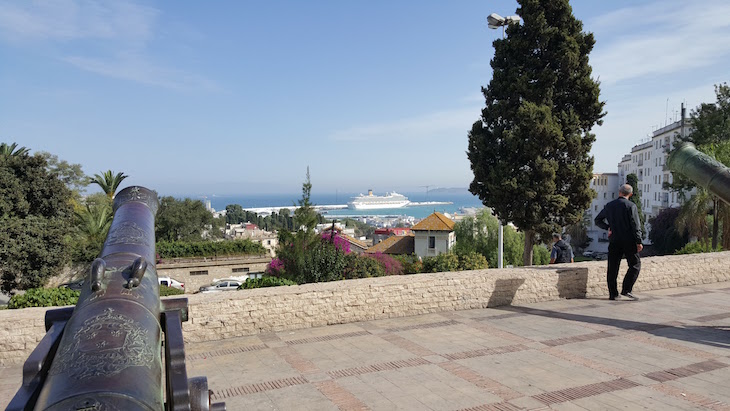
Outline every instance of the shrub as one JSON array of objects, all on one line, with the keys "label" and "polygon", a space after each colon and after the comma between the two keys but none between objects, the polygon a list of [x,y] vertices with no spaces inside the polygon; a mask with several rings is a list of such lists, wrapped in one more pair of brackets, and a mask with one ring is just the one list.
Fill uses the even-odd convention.
[{"label": "shrub", "polygon": [[[347,265],[347,254],[341,251],[333,244],[327,241],[321,241],[305,253],[302,257],[302,262],[299,266],[299,272],[294,273],[293,280],[299,284],[318,282],[325,282],[342,279]],[[291,270],[286,269],[287,273]]]},{"label": "shrub", "polygon": [[219,241],[200,241],[196,242],[174,241],[159,241],[156,245],[156,250],[160,258],[204,257],[245,255],[257,255],[266,253],[265,249],[261,244],[252,242],[251,240],[245,239],[243,240]]},{"label": "shrub", "polygon": [[649,233],[649,238],[652,242],[654,249],[658,255],[663,255],[672,254],[686,245],[689,237],[686,230],[682,233],[676,227],[676,221],[679,216],[680,212],[679,208],[669,208],[661,210],[656,216],[649,219],[651,230]]},{"label": "shrub", "polygon": [[403,268],[400,261],[389,255],[378,252],[373,254],[367,255],[361,257],[367,258],[371,258],[379,262],[383,267],[385,275],[399,275],[403,274]]},{"label": "shrub", "polygon": [[722,251],[722,248],[718,245],[717,249],[712,249],[711,242],[707,241],[699,241],[695,242],[689,243],[674,253],[675,255],[700,253],[717,252]]},{"label": "shrub", "polygon": [[430,257],[426,257],[423,261],[423,272],[429,273],[440,272],[445,272],[458,271],[459,267],[459,261],[458,257],[454,254],[439,254],[438,256]]},{"label": "shrub", "polygon": [[8,308],[13,309],[32,307],[43,307],[58,306],[75,305],[78,301],[79,291],[72,290],[67,288],[34,288],[27,290],[23,295],[15,295],[11,297],[8,303]]},{"label": "shrub", "polygon": [[274,258],[267,266],[265,272],[266,275],[272,277],[282,277],[284,273],[284,262],[278,258]]},{"label": "shrub", "polygon": [[248,289],[268,287],[285,286],[293,285],[297,285],[297,283],[283,278],[274,277],[270,276],[263,276],[265,277],[254,279],[250,278],[245,281],[238,289]]},{"label": "shrub", "polygon": [[488,268],[488,262],[486,258],[481,254],[472,250],[471,252],[462,253],[458,254],[458,260],[459,270],[473,270],[484,269]]},{"label": "shrub", "polygon": [[164,285],[160,285],[160,296],[167,296],[184,294],[184,291],[173,287],[169,287]]},{"label": "shrub", "polygon": [[551,250],[547,246],[538,244],[533,246],[533,265],[545,265],[549,264],[550,260],[550,256]]},{"label": "shrub", "polygon": [[358,256],[354,254],[349,254],[347,260],[347,265],[344,277],[347,279],[364,278],[385,276],[386,275],[384,266],[378,261],[376,259],[365,256]]},{"label": "shrub", "polygon": [[403,269],[403,274],[414,274],[421,273],[423,269],[423,265],[418,256],[414,254],[409,255],[398,255],[392,256],[400,262]]}]

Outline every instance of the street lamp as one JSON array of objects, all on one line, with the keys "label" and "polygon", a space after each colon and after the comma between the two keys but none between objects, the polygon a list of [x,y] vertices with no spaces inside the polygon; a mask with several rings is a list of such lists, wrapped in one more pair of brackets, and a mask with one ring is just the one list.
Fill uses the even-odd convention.
[{"label": "street lamp", "polygon": [[487,17],[488,27],[491,29],[496,29],[502,26],[503,32],[503,40],[505,36],[505,26],[512,24],[519,23],[521,19],[518,15],[503,17],[496,13],[492,13]]},{"label": "street lamp", "polygon": [[[520,17],[516,15],[503,17],[496,13],[492,13],[487,17],[488,27],[491,29],[495,29],[502,27],[503,31],[502,34],[505,39],[505,26],[512,24],[519,24],[520,20]],[[498,268],[503,268],[503,225],[501,221],[499,221],[498,238]]]}]

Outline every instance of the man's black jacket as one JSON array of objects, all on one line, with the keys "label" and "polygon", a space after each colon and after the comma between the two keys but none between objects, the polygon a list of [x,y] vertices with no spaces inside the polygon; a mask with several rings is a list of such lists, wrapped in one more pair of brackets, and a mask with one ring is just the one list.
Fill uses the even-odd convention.
[{"label": "man's black jacket", "polygon": [[610,242],[617,242],[625,244],[642,244],[641,227],[636,205],[624,197],[620,197],[608,203],[600,213],[595,217],[594,221],[597,226],[607,230],[610,228],[611,232],[609,239]]}]

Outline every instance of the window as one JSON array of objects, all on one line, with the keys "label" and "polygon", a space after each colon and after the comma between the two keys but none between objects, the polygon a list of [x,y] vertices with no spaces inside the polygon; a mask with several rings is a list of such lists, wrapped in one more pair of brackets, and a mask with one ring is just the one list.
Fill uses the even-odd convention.
[{"label": "window", "polygon": [[597,211],[598,206],[596,204],[594,207],[594,211]]},{"label": "window", "polygon": [[605,191],[603,194],[604,199],[608,198],[607,197],[607,193]]},{"label": "window", "polygon": [[615,197],[615,193],[612,193],[612,197],[610,198],[614,199]]},{"label": "window", "polygon": [[249,268],[247,267],[241,268],[243,267],[239,267],[235,268],[232,268],[232,272],[235,273],[247,273],[249,272]]},{"label": "window", "polygon": [[192,275],[208,275],[208,271],[206,270],[199,270],[197,271],[190,271],[189,274]]},{"label": "window", "polygon": [[435,249],[435,237],[433,236],[429,236],[429,240],[428,247],[430,249]]}]

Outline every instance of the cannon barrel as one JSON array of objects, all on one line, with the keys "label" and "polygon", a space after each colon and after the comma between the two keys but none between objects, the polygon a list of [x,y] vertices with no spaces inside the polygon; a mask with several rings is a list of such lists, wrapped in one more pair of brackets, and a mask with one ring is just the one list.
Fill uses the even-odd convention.
[{"label": "cannon barrel", "polygon": [[730,205],[730,169],[708,155],[697,150],[693,143],[687,142],[683,142],[676,147],[667,160],[667,164],[671,171],[682,174],[699,185],[703,187],[718,197],[726,203]]},{"label": "cannon barrel", "polygon": [[[187,379],[181,323],[187,320],[187,298],[161,300],[155,264],[155,246],[154,223],[159,200],[154,192],[142,187],[128,187],[114,198],[114,217],[100,256],[92,263],[76,306],[72,312],[68,309],[50,310],[46,316],[46,335],[24,365],[23,384],[8,408],[12,410],[187,410],[192,411],[225,410],[225,404],[211,404],[206,378],[202,377]],[[166,381],[163,381],[163,351]]]}]

